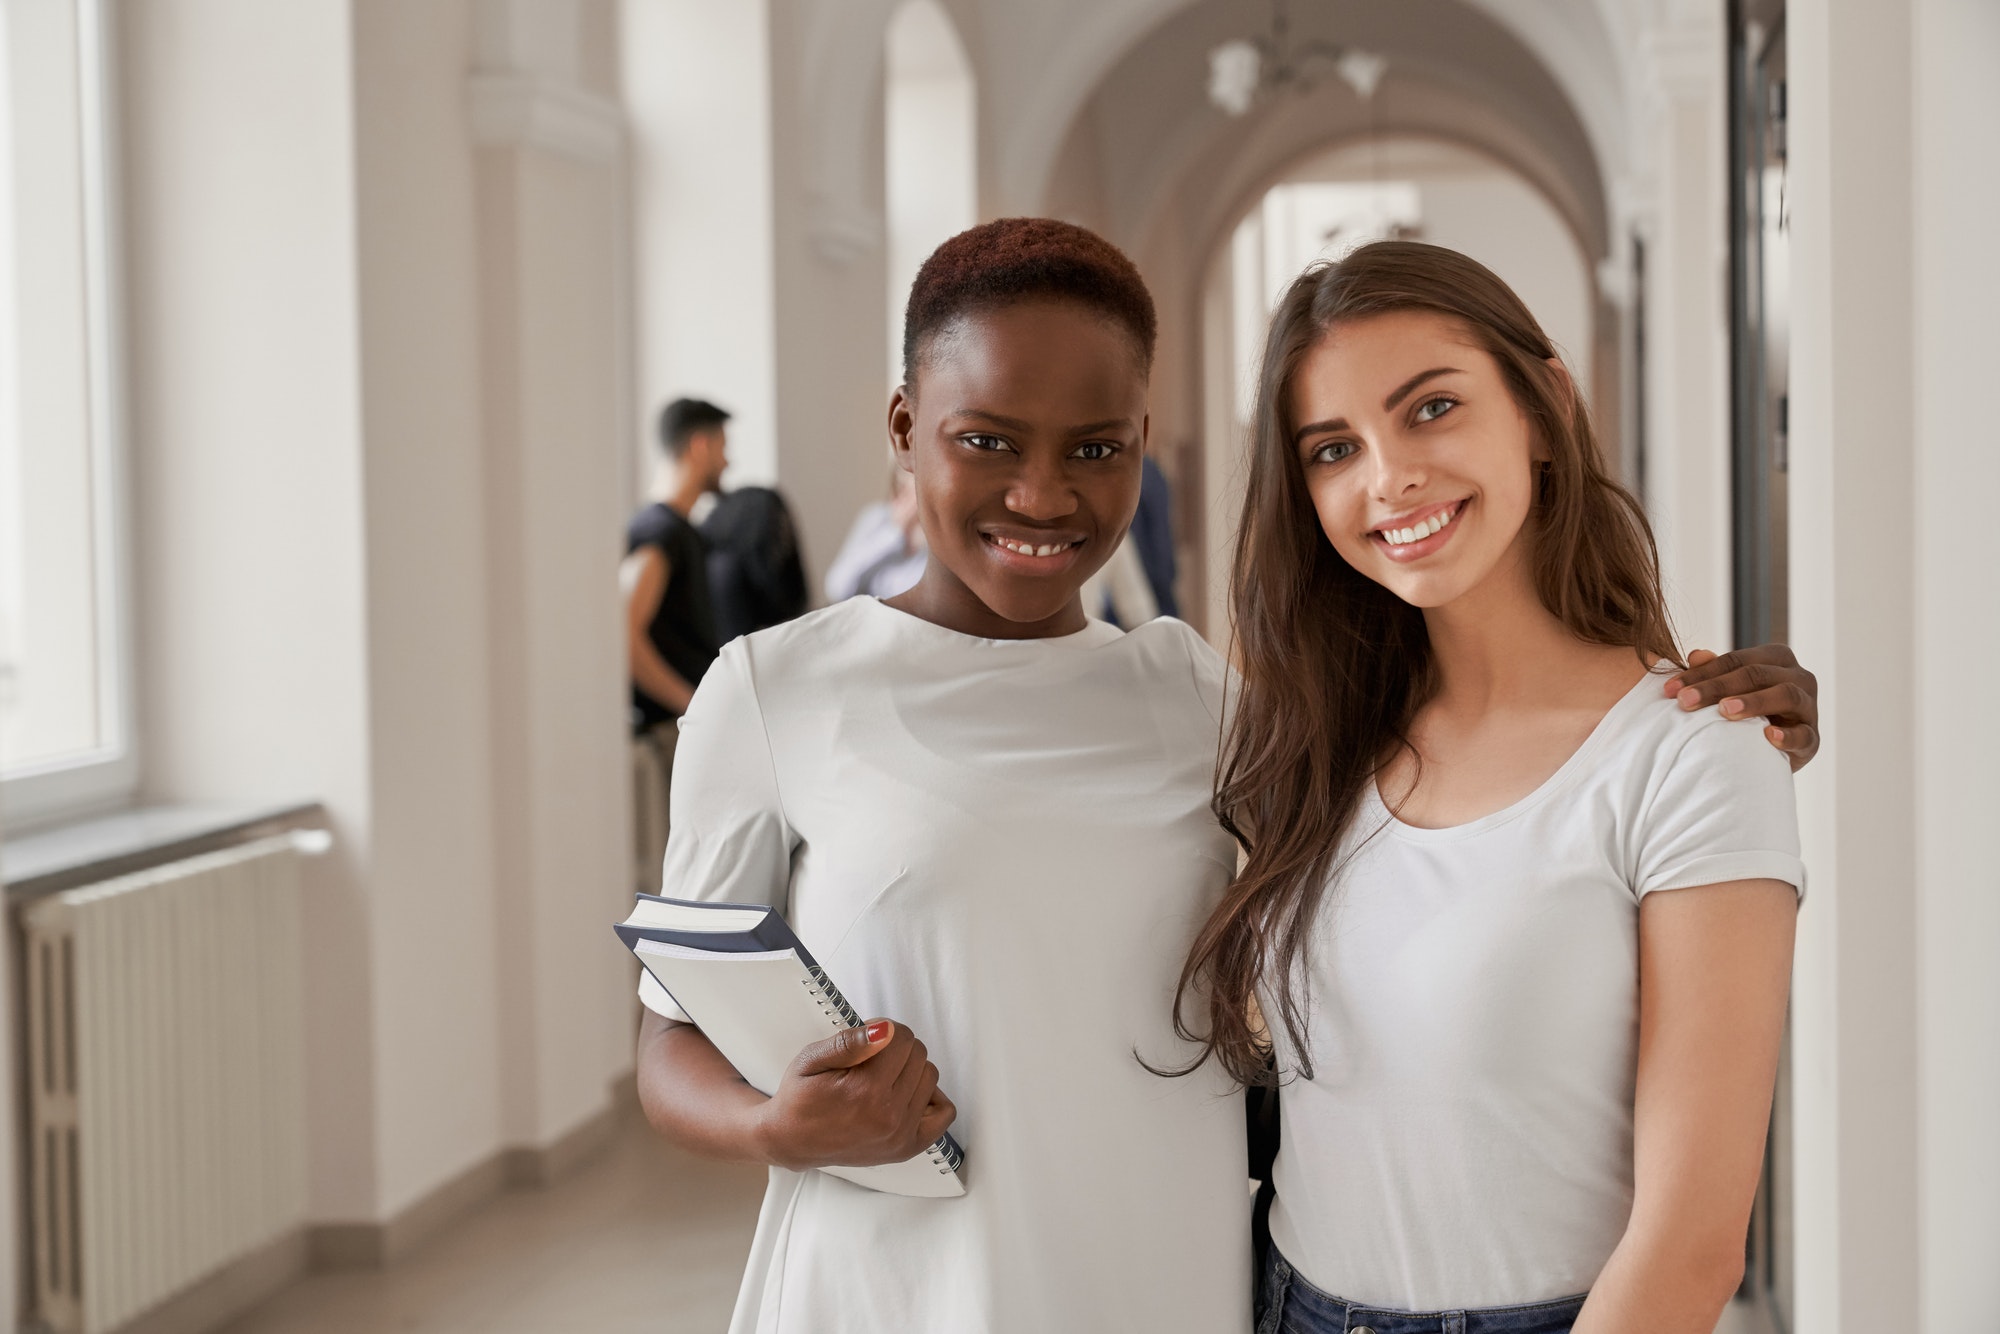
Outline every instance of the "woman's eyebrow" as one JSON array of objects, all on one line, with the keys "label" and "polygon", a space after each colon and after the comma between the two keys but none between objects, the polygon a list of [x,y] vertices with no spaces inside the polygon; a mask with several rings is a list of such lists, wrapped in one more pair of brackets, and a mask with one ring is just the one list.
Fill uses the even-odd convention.
[{"label": "woman's eyebrow", "polygon": [[[1439,376],[1462,373],[1458,367],[1437,367],[1418,373],[1395,389],[1384,401],[1383,411],[1392,411],[1417,388],[1426,382]],[[1295,447],[1303,443],[1307,436],[1350,430],[1350,425],[1345,418],[1335,418],[1299,427],[1293,437]]]},{"label": "woman's eyebrow", "polygon": [[[978,409],[960,409],[950,415],[954,417],[974,420],[1016,433],[1028,433],[1034,429],[1033,423]],[[1130,417],[1120,417],[1082,424],[1067,429],[1065,434],[1072,436],[1094,434],[1122,429],[1137,429]]]},{"label": "woman's eyebrow", "polygon": [[1032,430],[1032,424],[1023,420],[972,408],[962,408],[951,412],[950,417],[968,419],[1016,432],[1026,432]]},{"label": "woman's eyebrow", "polygon": [[1383,405],[1383,411],[1392,411],[1419,386],[1433,378],[1444,375],[1461,373],[1458,368],[1448,367],[1439,367],[1421,372],[1407,380],[1386,398]]}]

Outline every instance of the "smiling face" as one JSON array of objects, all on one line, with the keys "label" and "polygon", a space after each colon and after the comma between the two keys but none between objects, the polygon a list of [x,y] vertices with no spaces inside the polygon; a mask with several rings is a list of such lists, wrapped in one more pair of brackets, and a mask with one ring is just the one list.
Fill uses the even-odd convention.
[{"label": "smiling face", "polygon": [[1495,361],[1457,322],[1432,312],[1387,313],[1338,325],[1308,350],[1291,380],[1289,410],[1308,491],[1326,537],[1349,566],[1414,606],[1428,609],[1446,606],[1483,585],[1499,571],[1524,580],[1537,451],[1533,433]]},{"label": "smiling face", "polygon": [[1063,634],[1084,627],[1080,587],[1108,559],[1136,512],[1147,429],[1147,377],[1132,335],[1085,306],[1058,300],[1030,300],[962,316],[933,336],[923,356],[914,398],[899,390],[891,402],[889,428],[898,463],[914,475],[919,513],[932,558],[919,585],[893,602],[904,609],[963,633],[1006,638]]}]

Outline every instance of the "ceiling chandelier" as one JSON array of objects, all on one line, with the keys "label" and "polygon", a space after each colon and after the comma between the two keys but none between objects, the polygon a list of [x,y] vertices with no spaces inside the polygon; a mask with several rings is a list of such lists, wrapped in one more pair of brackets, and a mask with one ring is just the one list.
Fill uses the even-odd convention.
[{"label": "ceiling chandelier", "polygon": [[1313,40],[1297,42],[1291,38],[1287,0],[1272,0],[1272,18],[1268,34],[1232,40],[1214,48],[1209,55],[1209,100],[1230,116],[1243,116],[1258,102],[1286,92],[1307,93],[1328,70],[1348,84],[1365,103],[1371,101],[1388,63],[1381,55],[1355,47]]}]

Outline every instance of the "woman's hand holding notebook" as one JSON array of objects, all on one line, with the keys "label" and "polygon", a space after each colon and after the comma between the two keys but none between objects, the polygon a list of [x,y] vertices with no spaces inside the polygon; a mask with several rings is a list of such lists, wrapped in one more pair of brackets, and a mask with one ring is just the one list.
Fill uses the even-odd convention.
[{"label": "woman's hand holding notebook", "polygon": [[936,1090],[936,1073],[920,1043],[898,1024],[879,1034],[863,1022],[776,911],[768,907],[679,901],[640,894],[634,913],[615,930],[651,975],[752,1087],[771,1097],[769,1142],[774,1160],[786,1166],[813,1167],[871,1189],[930,1198],[963,1195],[962,1150],[944,1129],[956,1114],[950,1100]]}]

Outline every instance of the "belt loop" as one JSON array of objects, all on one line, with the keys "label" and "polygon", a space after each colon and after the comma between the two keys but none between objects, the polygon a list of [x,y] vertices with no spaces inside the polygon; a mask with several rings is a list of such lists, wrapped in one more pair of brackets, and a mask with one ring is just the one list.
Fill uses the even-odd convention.
[{"label": "belt loop", "polygon": [[1445,1313],[1442,1322],[1441,1334],[1466,1334],[1466,1317],[1464,1312],[1459,1311]]}]

